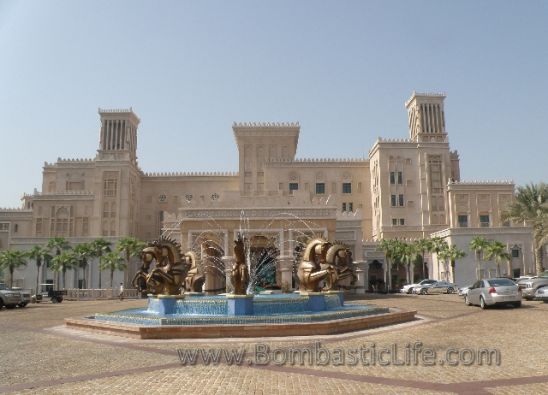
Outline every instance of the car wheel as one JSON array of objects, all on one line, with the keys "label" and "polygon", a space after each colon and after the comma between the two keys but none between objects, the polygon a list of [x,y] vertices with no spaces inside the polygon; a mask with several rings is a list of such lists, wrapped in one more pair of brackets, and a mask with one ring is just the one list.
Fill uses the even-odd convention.
[{"label": "car wheel", "polygon": [[422,295],[426,295],[427,293],[427,289],[424,288],[420,290],[420,294]]},{"label": "car wheel", "polygon": [[466,295],[464,299],[465,303],[465,305],[470,306],[471,304],[467,295]]},{"label": "car wheel", "polygon": [[4,304],[2,300],[0,298],[0,310],[1,310]]},{"label": "car wheel", "polygon": [[519,302],[515,302],[514,301],[513,306],[517,308],[521,307],[521,303],[522,305],[521,301],[517,301]]},{"label": "car wheel", "polygon": [[27,303],[25,302],[20,304],[19,303],[19,307],[23,308],[27,306]]},{"label": "car wheel", "polygon": [[413,294],[413,288],[412,287],[408,289],[407,294]]},{"label": "car wheel", "polygon": [[486,305],[483,297],[480,297],[480,305],[481,309],[486,309],[487,307],[487,305]]},{"label": "car wheel", "polygon": [[450,287],[447,289],[447,293],[449,294],[453,294],[455,292],[454,288]]},{"label": "car wheel", "polygon": [[6,305],[6,308],[9,309],[13,309],[17,306],[15,305],[9,304],[11,305]]}]

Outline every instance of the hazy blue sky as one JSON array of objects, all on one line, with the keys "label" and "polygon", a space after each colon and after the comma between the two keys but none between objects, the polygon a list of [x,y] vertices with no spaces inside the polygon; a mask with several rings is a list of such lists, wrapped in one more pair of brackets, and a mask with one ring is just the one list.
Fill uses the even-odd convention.
[{"label": "hazy blue sky", "polygon": [[377,136],[407,138],[407,119],[404,103],[413,91],[446,92],[446,122],[452,148],[460,151],[462,179],[512,179],[519,184],[548,180],[548,1],[220,1],[0,1],[0,206],[19,206],[22,193],[40,189],[43,161],[53,162],[59,157],[95,157],[100,129],[97,107],[133,108],[141,119],[138,148],[139,164],[144,171],[190,171],[237,170],[237,150],[231,128],[233,121],[298,121],[302,124],[297,157],[366,157]]}]

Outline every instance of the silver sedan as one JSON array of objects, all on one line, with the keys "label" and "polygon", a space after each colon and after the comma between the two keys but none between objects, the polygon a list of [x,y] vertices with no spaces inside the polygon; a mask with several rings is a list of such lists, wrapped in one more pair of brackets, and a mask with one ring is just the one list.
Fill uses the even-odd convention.
[{"label": "silver sedan", "polygon": [[498,304],[511,304],[516,307],[520,307],[521,305],[522,295],[516,283],[510,279],[504,278],[494,278],[490,279],[479,280],[471,286],[465,298],[466,305],[478,305],[483,309]]},{"label": "silver sedan", "polygon": [[456,285],[445,281],[434,281],[436,282],[426,284],[419,286],[413,288],[413,293],[424,295],[426,294],[443,293],[454,293],[456,289]]},{"label": "silver sedan", "polygon": [[543,303],[548,303],[548,285],[546,285],[538,288],[535,293],[534,300],[543,301],[545,302]]}]

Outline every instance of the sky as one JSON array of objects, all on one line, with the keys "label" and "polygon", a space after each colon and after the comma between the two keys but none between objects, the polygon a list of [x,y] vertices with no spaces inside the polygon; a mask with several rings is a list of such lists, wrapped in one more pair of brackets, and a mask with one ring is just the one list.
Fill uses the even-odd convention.
[{"label": "sky", "polygon": [[297,158],[366,158],[377,137],[408,138],[405,102],[413,91],[446,93],[445,114],[451,148],[460,151],[461,180],[513,180],[517,185],[548,180],[548,1],[435,1],[340,1],[239,1],[98,1],[22,1],[0,0],[0,207],[19,207],[21,194],[41,190],[42,164],[62,158],[94,158],[99,144],[99,108],[131,108],[141,119],[138,135],[138,162],[143,171],[238,171],[238,154],[232,130],[233,121],[301,122]]}]

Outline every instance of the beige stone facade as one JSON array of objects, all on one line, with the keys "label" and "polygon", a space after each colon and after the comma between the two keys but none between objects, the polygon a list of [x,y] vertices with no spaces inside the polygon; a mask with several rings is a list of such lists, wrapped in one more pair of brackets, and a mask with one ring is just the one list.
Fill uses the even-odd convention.
[{"label": "beige stone facade", "polygon": [[[193,249],[199,252],[204,241],[214,243],[219,252],[219,261],[229,265],[233,238],[241,230],[259,247],[274,246],[279,249],[277,282],[291,282],[291,262],[296,244],[313,235],[344,241],[353,249],[355,261],[359,264],[362,290],[367,288],[371,264],[383,265],[384,261],[370,244],[383,238],[424,238],[441,231],[449,240],[463,228],[475,236],[486,232],[493,237],[514,228],[499,219],[505,206],[512,200],[514,186],[511,182],[461,183],[458,152],[450,150],[445,124],[444,94],[414,94],[405,104],[408,113],[409,138],[398,140],[377,139],[370,150],[368,159],[297,159],[300,125],[296,123],[235,123],[232,127],[239,153],[238,173],[144,173],[137,163],[137,130],[140,120],[132,110],[100,110],[99,148],[94,159],[59,159],[54,163],[44,163],[42,189],[24,197],[22,209],[0,209],[0,248],[28,249],[35,244],[45,244],[48,238],[61,235],[75,244],[101,237],[114,241],[123,236],[134,236],[148,241],[164,233],[180,240],[184,250]],[[503,237],[509,246],[520,245],[522,274],[532,263],[530,230],[519,229],[520,237]],[[30,287],[34,284],[35,268],[31,265],[15,275],[20,284]],[[96,267],[91,264],[89,276],[91,288],[97,286]],[[68,280],[75,287],[81,285],[77,273]],[[223,276],[219,275],[212,287],[224,287]],[[431,274],[440,277],[442,271],[431,265]],[[52,276],[45,270],[44,281]]]}]

